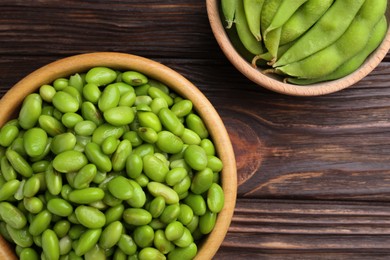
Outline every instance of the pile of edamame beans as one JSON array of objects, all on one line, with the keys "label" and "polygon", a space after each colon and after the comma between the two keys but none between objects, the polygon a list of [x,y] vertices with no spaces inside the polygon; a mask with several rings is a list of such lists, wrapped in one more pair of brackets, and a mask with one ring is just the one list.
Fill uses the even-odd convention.
[{"label": "pile of edamame beans", "polygon": [[333,80],[349,75],[360,67],[366,59],[380,44],[383,40],[387,31],[388,24],[385,15],[388,0],[221,0],[221,10],[228,34],[237,51],[255,67],[262,67],[264,73],[274,73],[279,74],[283,77],[285,82],[304,85]]},{"label": "pile of edamame beans", "polygon": [[23,260],[45,259],[49,260],[62,259],[192,259],[197,253],[197,243],[214,229],[217,216],[224,206],[224,196],[219,175],[224,165],[217,155],[214,144],[202,119],[194,110],[192,102],[172,92],[169,87],[136,71],[118,71],[105,67],[95,67],[85,72],[54,80],[51,84],[41,86],[37,92],[28,95],[24,100],[17,118],[9,121],[0,129],[0,234],[15,246],[17,255]]}]

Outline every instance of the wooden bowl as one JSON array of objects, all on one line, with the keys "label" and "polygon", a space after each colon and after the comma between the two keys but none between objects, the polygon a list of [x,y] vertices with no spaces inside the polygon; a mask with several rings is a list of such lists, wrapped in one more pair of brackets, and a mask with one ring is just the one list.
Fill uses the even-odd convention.
[{"label": "wooden bowl", "polygon": [[[262,69],[255,68],[237,52],[234,46],[228,36],[221,18],[220,7],[220,0],[206,0],[206,4],[208,16],[211,28],[217,42],[225,55],[228,59],[235,67],[238,70],[253,82],[263,87],[276,92],[293,96],[316,96],[323,95],[339,91],[348,87],[356,83],[370,73],[379,64],[389,51],[390,47],[390,27],[388,30],[385,38],[380,46],[371,54],[360,68],[353,73],[340,79],[303,86],[285,83],[279,78],[271,74],[264,74]],[[390,20],[390,10],[388,7],[386,14],[389,22]]]},{"label": "wooden bowl", "polygon": [[[220,117],[215,109],[201,91],[185,78],[181,75],[173,70],[157,62],[142,57],[120,53],[103,52],[99,53],[82,54],[62,59],[49,64],[33,72],[24,78],[11,88],[3,97],[0,101],[0,126],[15,117],[22,102],[26,95],[33,92],[36,92],[41,85],[50,83],[57,78],[69,76],[78,72],[83,72],[93,67],[100,66],[105,66],[120,70],[135,70],[163,83],[176,93],[192,101],[195,109],[204,121],[209,131],[211,137],[215,145],[218,156],[223,162],[224,166],[221,176],[222,187],[225,195],[225,204],[223,209],[218,215],[215,227],[211,233],[205,237],[200,245],[198,245],[198,253],[195,259],[211,259],[215,254],[223,241],[229,227],[235,206],[237,190],[236,166],[234,153],[230,139],[226,129]],[[7,243],[0,236],[0,259],[16,259]]]}]

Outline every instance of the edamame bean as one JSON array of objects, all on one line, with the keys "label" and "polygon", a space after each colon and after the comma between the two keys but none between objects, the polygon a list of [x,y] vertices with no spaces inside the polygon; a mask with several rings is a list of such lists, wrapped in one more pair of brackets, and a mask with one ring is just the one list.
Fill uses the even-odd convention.
[{"label": "edamame bean", "polygon": [[112,164],[110,158],[102,152],[100,147],[97,143],[93,142],[91,142],[86,145],[85,150],[85,154],[89,161],[96,165],[96,166],[99,171],[106,172],[110,172],[112,168]]},{"label": "edamame bean", "polygon": [[40,117],[42,110],[42,99],[39,94],[33,93],[27,96],[24,100],[18,116],[19,125],[24,129],[28,129],[34,127],[38,121],[39,116]]},{"label": "edamame bean", "polygon": [[198,134],[201,139],[207,138],[209,135],[207,128],[204,123],[202,119],[197,115],[192,113],[187,116],[185,121],[187,125],[187,127],[193,131]]},{"label": "edamame bean", "polygon": [[31,213],[36,214],[42,211],[43,207],[43,202],[38,197],[34,197],[28,198],[30,197],[26,197],[23,199],[23,203],[26,210]]},{"label": "edamame bean", "polygon": [[65,236],[61,238],[59,238],[59,242],[60,256],[68,255],[69,253],[72,249],[72,245],[73,241],[71,240],[69,236]]},{"label": "edamame bean", "polygon": [[115,221],[117,221],[121,220],[122,216],[123,213],[125,208],[124,209],[124,204],[118,204],[118,205],[111,207],[110,207],[105,211],[106,223],[107,224],[109,224]]},{"label": "edamame bean", "polygon": [[168,185],[173,186],[177,184],[183,180],[188,174],[186,169],[182,167],[172,168],[167,174],[165,180]]},{"label": "edamame bean", "polygon": [[77,135],[88,136],[92,135],[95,130],[97,127],[97,125],[92,121],[88,120],[84,120],[84,121],[79,122],[74,126],[74,130]]},{"label": "edamame bean", "polygon": [[75,98],[70,94],[64,91],[57,91],[53,97],[53,98],[52,102],[55,108],[56,108],[63,113],[71,112],[75,112],[78,111],[79,107],[79,103],[77,99]]},{"label": "edamame bean", "polygon": [[156,146],[161,150],[166,153],[175,154],[179,152],[183,149],[183,144],[184,146],[183,140],[179,137],[168,131],[162,130],[164,131],[159,132],[157,136]]},{"label": "edamame bean", "polygon": [[72,150],[68,151],[65,151],[57,155],[53,160],[53,168],[58,171],[61,172],[65,173],[78,171],[88,163],[88,160],[86,156],[82,153],[78,151]]},{"label": "edamame bean", "polygon": [[53,231],[56,233],[57,237],[61,238],[65,237],[70,229],[71,225],[69,221],[64,219],[61,220],[56,222],[53,227]]},{"label": "edamame bean", "polygon": [[106,226],[103,230],[98,242],[100,247],[104,249],[108,249],[114,247],[120,239],[121,236],[124,228],[122,223],[119,221],[114,221]]},{"label": "edamame bean", "polygon": [[185,128],[183,124],[175,114],[168,108],[163,108],[159,110],[158,116],[163,126],[169,131],[178,136],[181,136],[183,133]]},{"label": "edamame bean", "polygon": [[144,141],[148,143],[155,143],[158,139],[158,135],[156,131],[152,128],[148,127],[140,127],[138,130],[138,136]]},{"label": "edamame bean", "polygon": [[43,253],[47,259],[59,259],[60,253],[59,242],[58,238],[53,230],[49,229],[46,229],[42,234],[42,247]]},{"label": "edamame bean", "polygon": [[152,219],[152,215],[146,210],[142,208],[128,208],[124,210],[123,214],[123,218],[125,222],[132,225],[139,226],[147,225]]},{"label": "edamame bean", "polygon": [[48,135],[52,136],[52,137],[66,132],[66,129],[62,123],[58,120],[52,116],[46,115],[41,115],[38,120],[39,124],[40,127],[47,132]]},{"label": "edamame bean", "polygon": [[195,215],[201,216],[201,215],[205,214],[207,207],[205,199],[201,196],[202,195],[190,193],[184,200],[184,204],[185,203],[189,206],[190,206],[193,211]]},{"label": "edamame bean", "polygon": [[213,182],[214,174],[213,176],[213,172],[210,168],[206,168],[200,171],[196,172],[192,180],[191,187],[191,191],[195,194],[201,194],[205,192],[209,189]]},{"label": "edamame bean", "polygon": [[92,102],[86,101],[81,104],[81,114],[84,120],[89,120],[93,122],[98,126],[102,125],[104,121],[103,118],[103,116],[101,112]]},{"label": "edamame bean", "polygon": [[107,137],[112,136],[118,139],[124,134],[124,128],[122,127],[114,126],[105,123],[99,126],[98,127],[94,132],[92,136],[92,141],[100,146],[102,143]]},{"label": "edamame bean", "polygon": [[136,71],[126,71],[122,73],[122,80],[126,83],[132,86],[140,86],[146,84],[148,81],[147,77],[144,75]]},{"label": "edamame bean", "polygon": [[82,90],[83,96],[86,100],[91,102],[95,104],[97,104],[98,101],[102,93],[101,92],[101,91],[97,85],[93,83],[89,83],[85,85],[84,85]]},{"label": "edamame bean", "polygon": [[137,250],[137,246],[132,237],[127,234],[121,234],[120,238],[117,244],[120,249],[126,254],[130,256],[135,254]]},{"label": "edamame bean", "polygon": [[5,201],[9,199],[16,193],[20,186],[21,183],[22,182],[16,179],[14,179],[8,181],[1,186],[0,193],[0,201]]},{"label": "edamame bean", "polygon": [[23,248],[21,251],[19,256],[20,260],[38,260],[40,259],[38,253],[32,248]]},{"label": "edamame bean", "polygon": [[69,128],[73,128],[77,123],[82,121],[84,120],[82,116],[76,113],[64,113],[61,119],[62,124],[66,127]]},{"label": "edamame bean", "polygon": [[53,198],[47,202],[47,209],[52,213],[58,216],[65,217],[69,216],[73,211],[73,206],[67,201],[63,199],[59,198]]},{"label": "edamame bean", "polygon": [[203,170],[207,167],[208,159],[206,153],[202,147],[197,145],[189,145],[184,152],[184,159],[189,166],[193,169],[199,171]]},{"label": "edamame bean", "polygon": [[123,126],[129,124],[133,121],[135,116],[134,111],[131,107],[125,106],[119,106],[117,107],[113,107],[108,109],[104,111],[103,115],[106,121],[112,125],[117,126]]},{"label": "edamame bean", "polygon": [[152,112],[147,111],[145,112],[139,112],[137,113],[140,126],[146,127],[150,127],[151,128],[157,132],[159,132],[162,130],[162,126],[160,120],[158,116]]},{"label": "edamame bean", "polygon": [[113,154],[116,150],[120,142],[118,139],[113,136],[110,136],[105,139],[104,140],[101,145],[102,150],[105,154],[109,155]]},{"label": "edamame bean", "polygon": [[166,203],[169,204],[174,204],[179,202],[179,198],[178,195],[173,189],[162,183],[152,181],[147,184],[147,188],[150,194],[152,194],[154,197],[161,196],[164,198]]},{"label": "edamame bean", "polygon": [[105,195],[105,193],[101,188],[95,187],[90,187],[82,189],[77,189],[73,190],[69,193],[68,198],[71,202],[79,204],[88,204],[94,202],[99,201],[103,199]]},{"label": "edamame bean", "polygon": [[138,154],[134,153],[131,153],[126,160],[126,172],[127,176],[134,179],[138,177],[141,173],[143,169],[143,161],[142,157]]},{"label": "edamame bean", "polygon": [[159,98],[154,98],[150,104],[151,111],[155,114],[159,114],[158,113],[161,109],[162,108],[168,108],[168,105],[164,98],[160,98],[158,97]]},{"label": "edamame bean", "polygon": [[92,248],[87,252],[86,252],[84,256],[85,260],[106,260],[106,254],[105,250],[104,250],[97,245],[96,245]]},{"label": "edamame bean", "polygon": [[5,154],[9,162],[15,170],[18,173],[24,177],[31,177],[33,173],[33,171],[30,165],[27,160],[20,155],[20,154],[13,150],[7,149],[6,153]]},{"label": "edamame bean", "polygon": [[102,229],[100,228],[94,228],[86,230],[84,233],[82,233],[74,248],[76,255],[81,256],[88,252],[90,250],[97,244],[102,233]]},{"label": "edamame bean", "polygon": [[33,244],[33,238],[31,234],[29,232],[26,226],[20,229],[13,228],[13,227],[8,224],[6,224],[6,229],[11,239],[15,244],[24,248],[27,248],[32,246]]},{"label": "edamame bean", "polygon": [[172,221],[174,222],[170,222],[165,229],[165,236],[169,241],[173,241],[178,239],[183,235],[184,231],[184,227],[182,223],[178,221]]},{"label": "edamame bean", "polygon": [[128,140],[123,140],[119,143],[118,147],[112,156],[111,159],[113,170],[118,172],[124,170],[126,166],[126,162],[128,157],[132,151],[132,147],[130,141]]},{"label": "edamame bean", "polygon": [[175,245],[170,241],[167,238],[164,231],[160,229],[155,231],[154,240],[153,244],[161,253],[166,254],[167,254],[175,248]]},{"label": "edamame bean", "polygon": [[17,126],[13,125],[5,125],[7,126],[3,126],[0,130],[0,145],[4,147],[6,147],[10,146],[13,142],[19,135],[19,130]]},{"label": "edamame bean", "polygon": [[104,213],[97,209],[93,207],[84,205],[80,205],[74,210],[77,219],[80,223],[81,224],[86,227],[92,229],[96,229],[100,228],[104,226],[106,221]]},{"label": "edamame bean", "polygon": [[138,255],[138,259],[141,260],[155,259],[156,260],[165,260],[166,258],[160,251],[152,247],[146,247],[142,249],[141,250]]},{"label": "edamame bean", "polygon": [[222,187],[218,184],[217,183],[213,183],[210,187],[207,193],[207,205],[211,212],[218,213],[221,211],[224,205],[224,195]]},{"label": "edamame bean", "polygon": [[197,252],[197,245],[194,243],[192,243],[186,247],[177,247],[171,251],[168,255],[168,259],[171,260],[175,260],[192,259],[196,256]]},{"label": "edamame bean", "polygon": [[127,200],[133,197],[133,187],[130,183],[125,177],[121,176],[116,176],[108,182],[107,187],[111,194],[115,197],[121,200]]},{"label": "edamame bean", "polygon": [[135,242],[138,246],[142,248],[149,247],[152,245],[154,237],[154,230],[148,225],[143,225],[135,228],[133,232],[133,238]]},{"label": "edamame bean", "polygon": [[183,235],[179,238],[173,241],[174,244],[179,247],[186,247],[190,245],[190,244],[194,242],[194,239],[191,233],[188,228],[184,227],[183,228]]},{"label": "edamame bean", "polygon": [[166,93],[160,89],[156,87],[152,86],[148,88],[148,92],[149,96],[153,98],[153,99],[158,98],[163,98],[166,102],[168,106],[172,106],[173,104],[173,99]]},{"label": "edamame bean", "polygon": [[185,128],[183,134],[182,133],[181,138],[185,144],[194,144],[199,145],[201,141],[201,139],[197,133],[192,130]]},{"label": "edamame bean", "polygon": [[42,234],[49,226],[52,219],[52,213],[48,210],[44,210],[42,211],[36,215],[30,224],[28,228],[29,233],[33,236],[37,236]]},{"label": "edamame bean", "polygon": [[58,78],[53,81],[53,87],[58,91],[62,90],[69,85],[69,83],[68,79],[61,77],[63,78]]},{"label": "edamame bean", "polygon": [[135,208],[139,208],[143,207],[147,200],[146,195],[140,184],[139,184],[135,181],[131,179],[128,179],[128,181],[131,185],[133,188],[133,194],[131,198],[127,200],[127,202],[130,206]]},{"label": "edamame bean", "polygon": [[204,215],[200,216],[199,223],[199,229],[202,234],[209,234],[213,229],[215,225],[217,216],[217,213],[212,212],[208,210],[206,210],[206,212]]},{"label": "edamame bean", "polygon": [[53,153],[57,155],[62,153],[63,152],[72,150],[76,147],[77,140],[76,136],[72,133],[70,132],[66,132],[68,133],[59,134],[53,137],[51,143],[50,148]]},{"label": "edamame bean", "polygon": [[1,169],[2,176],[4,179],[4,181],[8,181],[12,180],[17,179],[17,174],[15,170],[9,162],[6,156],[3,156],[0,161],[0,166],[1,164],[0,171]]},{"label": "edamame bean", "polygon": [[174,203],[176,204],[171,204],[166,206],[161,214],[159,218],[160,221],[166,224],[168,224],[176,220],[178,217],[180,213],[180,208],[179,203]]},{"label": "edamame bean", "polygon": [[184,225],[188,225],[192,220],[194,215],[193,210],[188,205],[184,204],[180,204],[180,213],[177,219]]},{"label": "edamame bean", "polygon": [[163,182],[165,181],[165,177],[169,170],[168,166],[161,160],[157,157],[154,155],[145,155],[143,158],[143,170],[146,175],[147,176],[152,180],[158,182]]},{"label": "edamame bean", "polygon": [[23,212],[13,205],[11,203],[3,201],[4,202],[0,202],[0,214],[2,221],[3,221],[13,228],[18,229],[20,229],[26,226],[27,222],[27,220],[23,213]]},{"label": "edamame bean", "polygon": [[114,85],[110,85],[105,88],[104,89],[101,96],[98,101],[98,107],[100,111],[104,112],[110,109],[118,106],[120,98],[120,93],[118,88]]},{"label": "edamame bean", "polygon": [[31,197],[35,196],[38,192],[40,188],[40,184],[41,182],[40,178],[36,175],[34,175],[27,179],[23,187],[23,196],[26,197]]},{"label": "edamame bean", "polygon": [[92,83],[98,85],[96,86],[101,86],[106,85],[113,82],[116,79],[117,75],[115,71],[109,68],[105,67],[94,67],[87,72],[85,76],[85,79],[87,83]]},{"label": "edamame bean", "polygon": [[77,189],[81,189],[89,187],[90,183],[92,182],[95,177],[97,173],[97,167],[93,164],[87,164],[81,168],[75,177],[73,181],[73,187]]}]

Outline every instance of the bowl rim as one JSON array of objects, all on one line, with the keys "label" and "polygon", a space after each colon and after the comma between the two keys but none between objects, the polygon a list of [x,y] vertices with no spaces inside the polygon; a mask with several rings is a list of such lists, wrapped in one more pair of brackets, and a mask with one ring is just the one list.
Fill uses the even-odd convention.
[{"label": "bowl rim", "polygon": [[[235,49],[227,34],[222,22],[218,4],[221,0],[206,0],[206,6],[209,23],[215,38],[222,51],[233,66],[250,80],[258,85],[275,92],[293,96],[318,96],[333,93],[344,89],[353,85],[362,79],[374,70],[380,63],[389,51],[390,47],[390,25],[387,31],[385,38],[380,45],[366,60],[356,71],[342,78],[330,81],[318,83],[306,86],[295,85],[289,83],[285,83],[267,76],[260,72],[260,69],[255,68],[238,53]],[[389,7],[386,12],[386,16],[389,17]]]},{"label": "bowl rim", "polygon": [[42,85],[51,83],[55,79],[86,71],[87,69],[98,66],[104,66],[120,70],[135,70],[145,74],[150,78],[160,81],[165,84],[171,89],[180,95],[191,100],[196,111],[203,118],[208,118],[204,122],[209,131],[215,146],[217,152],[224,165],[221,181],[225,196],[225,204],[223,209],[218,215],[215,227],[212,232],[205,237],[200,245],[196,259],[211,259],[216,253],[223,241],[230,225],[234,211],[237,193],[237,173],[235,157],[233,147],[229,135],[221,118],[212,104],[206,97],[196,86],[183,76],[174,70],[156,61],[139,56],[131,54],[116,52],[94,52],[71,56],[54,61],[32,72],[18,82],[11,88],[10,88],[0,100],[0,106],[2,110],[0,114],[0,126],[12,118],[12,116],[23,100],[26,95],[35,91]]}]

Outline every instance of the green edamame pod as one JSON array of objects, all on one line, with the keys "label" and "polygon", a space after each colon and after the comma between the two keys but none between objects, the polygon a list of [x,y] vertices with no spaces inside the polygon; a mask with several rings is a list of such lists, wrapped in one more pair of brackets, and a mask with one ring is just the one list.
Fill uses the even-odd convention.
[{"label": "green edamame pod", "polygon": [[229,29],[230,29],[235,21],[235,15],[237,7],[239,1],[237,0],[221,0],[221,6],[223,14],[224,14],[225,20],[227,23],[226,28]]},{"label": "green edamame pod", "polygon": [[254,37],[259,41],[263,40],[262,39],[261,32],[261,22],[260,24],[261,18],[261,13],[263,5],[265,0],[243,0],[243,5],[248,25],[249,28]]},{"label": "green edamame pod", "polygon": [[295,40],[300,36],[306,32],[310,27],[314,25],[329,8],[333,4],[334,0],[309,0],[301,6],[288,20],[282,27],[282,30],[280,40],[280,45],[284,45]]},{"label": "green edamame pod", "polygon": [[34,127],[38,121],[39,116],[40,117],[42,110],[42,99],[39,94],[33,93],[27,96],[24,100],[18,116],[19,125],[24,129],[28,129]]},{"label": "green edamame pod", "polygon": [[346,31],[342,35],[341,37],[327,47],[300,61],[280,67],[276,68],[276,70],[288,75],[300,78],[316,78],[324,76],[332,72],[345,62],[361,51],[367,43],[370,35],[375,26],[385,13],[387,4],[387,0],[366,0]]},{"label": "green edamame pod", "polygon": [[189,145],[184,152],[184,159],[189,166],[193,169],[199,171],[203,170],[207,167],[208,159],[205,151],[201,146],[197,145]]},{"label": "green edamame pod", "polygon": [[339,67],[333,72],[323,77],[312,79],[305,79],[287,78],[288,82],[295,84],[303,85],[312,84],[325,81],[334,80],[348,75],[353,72],[357,70],[360,66],[366,59],[380,44],[385,36],[388,27],[387,22],[384,16],[378,23],[375,27],[371,35],[365,48],[351,59],[347,61]]},{"label": "green edamame pod", "polygon": [[[314,26],[298,39],[296,43],[287,50],[278,60],[273,66],[277,67],[292,63],[301,60],[334,43],[347,29],[365,1],[363,0],[346,0],[344,1],[335,1]],[[323,39],[323,35],[326,35],[326,40]]]}]

